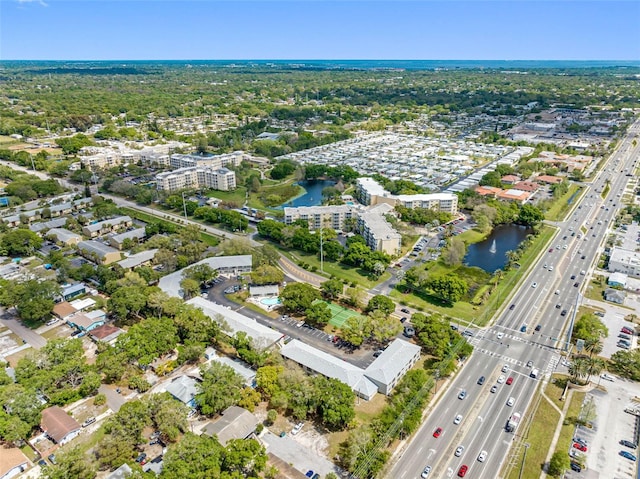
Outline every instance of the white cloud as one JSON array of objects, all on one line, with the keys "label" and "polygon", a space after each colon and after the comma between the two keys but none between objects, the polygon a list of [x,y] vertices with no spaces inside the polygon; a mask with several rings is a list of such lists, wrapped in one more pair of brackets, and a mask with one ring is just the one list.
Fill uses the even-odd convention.
[{"label": "white cloud", "polygon": [[42,6],[46,7],[49,5],[42,0],[17,0],[19,4],[36,3],[40,4]]}]

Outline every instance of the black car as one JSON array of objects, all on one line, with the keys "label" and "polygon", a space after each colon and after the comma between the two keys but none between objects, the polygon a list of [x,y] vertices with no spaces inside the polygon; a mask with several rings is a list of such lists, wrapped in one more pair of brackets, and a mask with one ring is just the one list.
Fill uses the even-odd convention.
[{"label": "black car", "polygon": [[562,310],[561,315],[562,316],[566,316],[567,314],[567,310]]},{"label": "black car", "polygon": [[535,331],[538,332],[541,330],[541,325],[539,324],[535,327]]},{"label": "black car", "polygon": [[401,312],[406,314],[410,314],[410,310],[406,309],[408,308],[403,308],[402,307]]},{"label": "black car", "polygon": [[576,278],[576,275],[571,275],[570,279],[573,280]]},{"label": "black car", "polygon": [[407,321],[407,317],[402,317],[400,320],[401,323],[403,323]]},{"label": "black car", "polygon": [[571,469],[576,472],[581,472],[582,468],[579,463],[571,462],[570,465]]},{"label": "black car", "polygon": [[484,384],[485,380],[485,376],[482,376],[478,379],[477,384],[480,385]]},{"label": "black car", "polygon": [[579,282],[575,282],[573,286],[576,287],[580,286],[579,285]]},{"label": "black car", "polygon": [[618,442],[624,446],[628,447],[632,449],[637,449],[637,444],[627,440],[622,440]]},{"label": "black car", "polygon": [[509,310],[514,310],[515,308],[515,304],[512,304],[509,308]]},{"label": "black car", "polygon": [[581,257],[582,260],[586,259],[586,257],[587,256],[583,255]]}]

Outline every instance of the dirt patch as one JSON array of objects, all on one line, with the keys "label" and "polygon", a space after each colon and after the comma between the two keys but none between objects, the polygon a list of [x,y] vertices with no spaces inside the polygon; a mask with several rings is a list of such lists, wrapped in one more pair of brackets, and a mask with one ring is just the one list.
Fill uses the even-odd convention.
[{"label": "dirt patch", "polygon": [[29,347],[18,352],[5,357],[5,359],[9,364],[12,367],[16,367],[18,361],[29,354],[33,351],[33,349]]},{"label": "dirt patch", "polygon": [[4,354],[9,351],[15,348],[19,345],[17,336],[12,333],[11,334],[0,336],[0,354]]}]

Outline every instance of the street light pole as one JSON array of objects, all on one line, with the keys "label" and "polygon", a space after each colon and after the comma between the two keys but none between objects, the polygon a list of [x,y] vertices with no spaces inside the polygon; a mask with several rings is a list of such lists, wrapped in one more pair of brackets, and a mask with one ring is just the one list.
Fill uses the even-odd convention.
[{"label": "street light pole", "polygon": [[34,172],[36,171],[34,161],[33,156],[30,152],[29,156],[30,154],[31,165],[32,163],[32,168]]},{"label": "street light pole", "polygon": [[529,442],[524,444],[525,449],[522,461],[518,479],[521,479],[523,474],[523,470],[525,462],[528,449],[530,446]]},{"label": "street light pole", "polygon": [[323,267],[323,228],[321,224],[320,233],[320,268],[321,272],[324,272]]}]

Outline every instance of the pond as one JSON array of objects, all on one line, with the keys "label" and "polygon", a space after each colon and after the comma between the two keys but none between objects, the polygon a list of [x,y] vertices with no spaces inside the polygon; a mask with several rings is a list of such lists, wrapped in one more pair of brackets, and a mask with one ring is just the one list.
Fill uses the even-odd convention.
[{"label": "pond", "polygon": [[328,180],[316,180],[306,181],[306,180],[295,183],[305,189],[305,193],[281,205],[281,207],[290,207],[313,206],[322,205],[322,190],[327,187],[335,186],[336,182]]},{"label": "pond", "polygon": [[495,228],[489,236],[484,241],[470,245],[463,261],[467,266],[476,266],[492,274],[498,269],[503,269],[508,261],[506,254],[507,251],[515,251],[528,234],[532,233],[531,229],[523,226],[510,224],[511,225],[501,225]]}]

